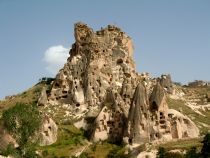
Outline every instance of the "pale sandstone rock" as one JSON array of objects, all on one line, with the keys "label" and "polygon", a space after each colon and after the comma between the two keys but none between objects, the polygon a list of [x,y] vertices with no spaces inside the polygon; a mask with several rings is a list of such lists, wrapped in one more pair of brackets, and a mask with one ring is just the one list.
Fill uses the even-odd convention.
[{"label": "pale sandstone rock", "polygon": [[150,138],[149,125],[150,120],[149,119],[150,116],[149,115],[148,99],[145,86],[141,83],[140,82],[136,89],[134,94],[132,103],[130,108],[128,120],[128,129],[130,140],[132,140],[132,143],[137,143],[141,142],[142,143],[148,142]]},{"label": "pale sandstone rock", "polygon": [[11,144],[16,148],[19,146],[15,139],[8,133],[5,131],[5,132],[0,134],[0,149],[6,149],[9,144]]},{"label": "pale sandstone rock", "polygon": [[3,123],[4,122],[0,121],[0,149],[1,149],[5,150],[9,144],[13,145],[15,148],[19,146],[17,142],[13,136],[6,131],[3,125]]},{"label": "pale sandstone rock", "polygon": [[0,158],[14,158],[11,156],[4,156],[0,155]]},{"label": "pale sandstone rock", "polygon": [[106,99],[104,103],[104,106],[97,117],[96,118],[94,127],[93,125],[93,130],[92,139],[94,142],[101,141],[108,139],[113,142],[121,142],[125,126],[125,116],[121,109],[120,109],[116,103],[115,97],[112,91],[109,91],[107,94]]},{"label": "pale sandstone rock", "polygon": [[107,125],[108,119],[110,116],[109,112],[108,114],[109,110],[108,112],[107,107],[104,107],[99,114],[96,119],[95,122],[96,129],[94,129],[93,138],[92,140],[95,142],[102,140],[101,141],[108,139],[108,133],[110,133],[106,130],[109,130]]},{"label": "pale sandstone rock", "polygon": [[150,108],[149,109],[151,114],[150,131],[150,138],[151,140],[162,139],[160,138],[166,139],[170,139],[170,133],[171,129],[170,128],[170,124],[168,120],[168,105],[167,105],[165,92],[163,88],[158,82],[154,88],[149,100],[150,104]]},{"label": "pale sandstone rock", "polygon": [[38,100],[38,105],[40,106],[44,106],[47,102],[48,101],[47,98],[46,89],[44,86],[41,92],[41,94]]},{"label": "pale sandstone rock", "polygon": [[179,138],[177,139],[184,138],[194,138],[199,136],[199,130],[195,124],[195,123],[191,121],[188,117],[173,109],[169,109],[168,112],[169,116],[170,116],[171,128],[171,133],[173,138]]},{"label": "pale sandstone rock", "polygon": [[88,127],[86,120],[84,118],[74,123],[74,126],[78,128],[78,129],[82,129],[87,130],[88,129],[87,125]]},{"label": "pale sandstone rock", "polygon": [[[58,129],[56,124],[55,123],[52,119],[48,117],[44,117],[44,119],[40,128],[38,132],[32,137],[31,141],[33,142],[37,140],[38,137],[39,141],[39,145],[43,146],[52,144],[56,142],[57,138],[57,129]],[[2,124],[0,126],[0,149],[6,149],[9,144],[13,145],[15,148],[19,147],[19,146],[15,138],[10,134],[6,131]]]},{"label": "pale sandstone rock", "polygon": [[55,122],[50,118],[49,117],[45,117],[44,119],[40,130],[39,143],[42,146],[49,145],[55,143],[57,139],[57,132],[58,128]]},{"label": "pale sandstone rock", "polygon": [[128,36],[118,28],[110,25],[106,28],[96,32],[96,33],[90,28],[86,25],[78,22],[75,26],[75,38],[76,42],[72,45],[72,49],[70,51],[70,56],[67,62],[57,75],[52,88],[50,95],[49,100],[56,100],[62,103],[69,103],[73,106],[79,106],[85,103],[88,103],[88,106],[100,106],[106,94],[106,90],[110,87],[112,87],[114,91],[122,92],[125,98],[130,98],[127,95],[131,97],[135,87],[135,79],[136,73],[132,55],[133,53],[133,47],[130,36]]},{"label": "pale sandstone rock", "polygon": [[141,152],[137,157],[138,158],[156,158],[157,152],[159,151],[155,150],[152,150],[148,152],[146,151]]},{"label": "pale sandstone rock", "polygon": [[[143,74],[138,74],[135,69],[135,64],[133,60],[133,46],[131,38],[123,32],[117,27],[110,25],[95,32],[85,24],[76,22],[74,31],[75,35],[75,42],[72,46],[67,62],[57,75],[48,98],[49,103],[66,104],[72,107],[71,111],[77,119],[79,118],[83,120],[74,124],[79,127],[86,126],[92,133],[92,141],[109,140],[115,142],[119,142],[123,141],[129,143],[135,143],[139,144],[147,142],[159,140],[166,141],[170,140],[174,138],[174,131],[176,128],[178,134],[178,138],[184,138],[182,134],[188,126],[191,128],[191,122],[187,119],[183,119],[183,122],[178,121],[175,129],[174,128],[175,124],[169,116],[169,111],[166,99],[166,93],[173,93],[173,87],[170,75],[163,75],[158,79],[152,79],[147,73]],[[187,137],[196,137],[197,135],[189,131]],[[84,119],[93,120],[92,122],[87,122],[87,127]]]},{"label": "pale sandstone rock", "polygon": [[174,89],[173,86],[170,74],[166,75],[161,75],[160,82],[161,86],[166,89],[166,91],[170,94],[172,94]]}]

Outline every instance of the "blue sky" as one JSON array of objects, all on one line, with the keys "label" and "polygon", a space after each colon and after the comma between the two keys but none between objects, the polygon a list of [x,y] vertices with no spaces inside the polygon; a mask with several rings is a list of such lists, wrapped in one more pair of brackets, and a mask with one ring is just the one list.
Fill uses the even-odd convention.
[{"label": "blue sky", "polygon": [[[80,21],[86,23],[96,30],[109,24],[114,24],[120,27],[128,34],[132,37],[135,49],[135,61],[138,72],[148,72],[153,76],[158,76],[164,73],[170,73],[174,81],[177,81],[185,83],[197,79],[210,80],[210,8],[210,0],[105,0],[23,0],[0,0],[0,99],[7,95],[15,94],[25,90],[35,84],[42,76],[53,76],[52,69],[63,64],[63,60],[67,57],[68,50],[74,41],[73,30],[73,23]],[[51,57],[54,51],[55,56]],[[59,57],[56,57],[56,52]]]}]

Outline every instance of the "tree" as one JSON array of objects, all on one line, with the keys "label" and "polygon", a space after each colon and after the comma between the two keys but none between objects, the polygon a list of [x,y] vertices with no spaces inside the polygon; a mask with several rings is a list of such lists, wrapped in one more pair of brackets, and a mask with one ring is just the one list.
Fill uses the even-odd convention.
[{"label": "tree", "polygon": [[201,156],[204,158],[210,158],[210,133],[206,134],[206,135],[203,140],[203,142],[202,140],[203,146],[201,150]]},{"label": "tree", "polygon": [[43,77],[39,79],[39,82],[42,82],[47,84],[51,84],[51,82],[55,80],[55,78],[47,77]]}]

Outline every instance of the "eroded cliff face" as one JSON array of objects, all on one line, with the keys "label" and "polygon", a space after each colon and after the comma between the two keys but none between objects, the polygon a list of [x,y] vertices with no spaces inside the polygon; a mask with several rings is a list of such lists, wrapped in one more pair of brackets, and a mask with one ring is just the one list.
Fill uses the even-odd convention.
[{"label": "eroded cliff face", "polygon": [[[81,23],[75,23],[75,41],[70,52],[70,56],[63,68],[59,71],[53,84],[48,99],[48,104],[64,104],[70,107],[73,113],[78,114],[84,119],[89,117],[93,118],[88,130],[92,131],[92,140],[96,141],[109,139],[113,142],[120,142],[123,140],[128,143],[143,143],[155,140],[169,140],[174,138],[193,137],[197,137],[199,133],[196,126],[182,115],[178,115],[181,119],[176,118],[177,113],[169,113],[168,106],[166,100],[166,93],[174,93],[170,75],[164,75],[159,79],[150,79],[146,76],[136,72],[133,57],[133,46],[131,38],[123,32],[117,27],[109,25],[107,27],[95,32],[85,24]],[[197,130],[193,135],[191,130]],[[186,129],[182,131],[183,126]],[[191,129],[187,129],[188,125]],[[186,134],[179,134],[180,132]]]},{"label": "eroded cliff face", "polygon": [[106,90],[111,87],[113,91],[121,92],[124,98],[131,98],[136,81],[136,75],[135,68],[133,60],[133,46],[131,40],[131,38],[124,33],[118,28],[113,26],[109,26],[106,28],[96,32],[96,33],[90,28],[86,25],[78,22],[75,26],[75,38],[76,42],[72,46],[68,60],[63,69],[61,69],[57,76],[52,88],[51,93],[49,100],[55,100],[63,103],[67,103],[77,107],[82,107],[99,106],[102,104],[106,94]]}]

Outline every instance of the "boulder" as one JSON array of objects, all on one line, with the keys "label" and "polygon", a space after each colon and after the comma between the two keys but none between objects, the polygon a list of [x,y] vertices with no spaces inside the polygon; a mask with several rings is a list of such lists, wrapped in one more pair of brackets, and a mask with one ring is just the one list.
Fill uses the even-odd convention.
[{"label": "boulder", "polygon": [[1,149],[5,150],[9,144],[13,145],[15,148],[19,146],[18,144],[12,135],[8,133],[6,129],[5,129],[2,121],[0,121],[0,150],[3,150]]},{"label": "boulder", "polygon": [[172,94],[174,89],[173,86],[170,74],[166,75],[161,75],[160,82],[161,86],[166,89],[166,91],[170,94]]},{"label": "boulder", "polygon": [[47,98],[46,89],[44,86],[41,92],[41,94],[38,100],[38,105],[40,106],[44,106],[47,102],[48,101]]},{"label": "boulder", "polygon": [[7,147],[7,146],[11,144],[12,145],[16,148],[19,146],[15,139],[11,136],[13,135],[11,135],[5,131],[4,133],[0,133],[0,151],[1,149],[5,150]]},{"label": "boulder", "polygon": [[146,151],[140,152],[140,154],[136,157],[139,158],[156,158],[157,152],[159,151],[155,150],[150,150],[152,151]]},{"label": "boulder", "polygon": [[169,109],[168,112],[170,122],[171,126],[171,130],[172,138],[180,139],[183,138],[195,138],[199,136],[199,130],[193,121],[190,120],[190,118],[177,111],[173,109]]},{"label": "boulder", "polygon": [[39,140],[39,144],[40,146],[44,146],[52,144],[56,142],[57,140],[57,132],[58,128],[55,122],[50,118],[46,116],[44,119],[40,129]]}]

